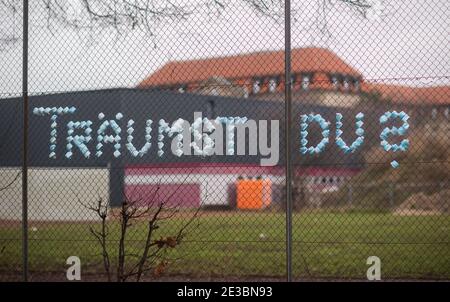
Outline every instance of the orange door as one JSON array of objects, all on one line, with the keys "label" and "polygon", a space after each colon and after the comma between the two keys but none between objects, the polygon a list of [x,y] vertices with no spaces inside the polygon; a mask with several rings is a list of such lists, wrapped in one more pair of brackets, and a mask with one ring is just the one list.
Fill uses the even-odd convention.
[{"label": "orange door", "polygon": [[271,184],[270,180],[238,180],[237,185],[237,205],[238,209],[261,209],[267,206],[271,203]]}]

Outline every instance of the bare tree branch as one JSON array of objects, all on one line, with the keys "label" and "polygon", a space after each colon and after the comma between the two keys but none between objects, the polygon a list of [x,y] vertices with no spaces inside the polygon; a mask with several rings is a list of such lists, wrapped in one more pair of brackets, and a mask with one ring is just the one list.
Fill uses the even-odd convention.
[{"label": "bare tree branch", "polygon": [[19,178],[20,175],[21,177],[22,171],[18,171],[20,172],[17,172],[14,178],[8,183],[4,186],[0,188],[0,192],[6,190],[12,186]]},{"label": "bare tree branch", "polygon": [[[174,206],[170,206],[171,199],[187,179],[187,176],[173,192],[161,199],[159,195],[160,185],[160,179],[156,188],[147,199],[143,198],[132,192],[131,196],[124,196],[124,200],[116,217],[119,221],[120,230],[118,236],[118,240],[113,242],[118,242],[118,253],[116,271],[116,280],[120,282],[125,282],[131,277],[136,278],[136,281],[140,281],[142,277],[146,272],[153,271],[155,276],[161,275],[164,271],[171,259],[168,258],[168,249],[174,248],[180,244],[188,228],[198,216],[201,204],[184,224],[179,228],[174,236],[161,237],[160,239],[154,239],[156,230],[159,229],[159,222],[175,217],[175,214],[179,212],[181,204],[178,202]],[[102,198],[98,199],[95,205],[84,204],[77,195],[77,201],[85,208],[95,212],[101,221],[101,228],[98,230],[91,226],[89,230],[91,234],[100,245],[104,268],[109,282],[112,278],[111,263],[107,245],[109,233],[107,223],[107,217],[115,214],[109,214],[109,208],[108,204],[104,202]],[[137,252],[127,252],[127,246],[129,231],[135,221],[146,220],[145,237],[143,241],[143,247]],[[133,265],[128,265],[131,258]]]},{"label": "bare tree branch", "polygon": [[82,202],[78,195],[74,191],[74,193],[79,204],[81,204],[85,208],[94,211],[101,220],[101,230],[97,231],[91,226],[89,229],[90,233],[95,237],[101,246],[103,263],[105,271],[106,272],[108,281],[111,281],[110,262],[110,258],[107,247],[107,238],[109,234],[107,220],[109,209],[108,204],[104,202],[103,198],[99,197],[95,206],[90,206]]},{"label": "bare tree branch", "polygon": [[[130,30],[141,29],[151,36],[155,35],[155,26],[157,22],[164,20],[185,20],[195,14],[205,12],[217,14],[232,6],[235,2],[228,0],[204,0],[196,4],[178,4],[170,0],[162,1],[140,0],[79,0],[75,1],[61,0],[40,0],[37,5],[42,5],[46,13],[46,24],[51,32],[55,26],[69,27],[79,30],[87,30],[93,34],[98,33],[106,29],[114,29],[118,34]],[[379,9],[382,5],[383,0],[315,0],[318,5],[315,15],[315,25],[322,33],[329,34],[327,22],[327,15],[330,10],[349,9],[364,18],[368,17],[369,13]],[[284,21],[284,0],[238,0],[248,6],[261,16],[270,18],[276,21]],[[20,15],[22,0],[0,0],[0,19]],[[2,32],[0,27],[0,47],[15,44],[19,39],[15,33],[10,34]]]}]

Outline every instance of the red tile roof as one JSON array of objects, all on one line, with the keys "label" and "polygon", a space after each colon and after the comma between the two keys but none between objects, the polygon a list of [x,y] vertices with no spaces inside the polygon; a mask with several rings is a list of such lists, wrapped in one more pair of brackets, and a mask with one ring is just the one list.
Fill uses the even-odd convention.
[{"label": "red tile roof", "polygon": [[[194,83],[201,83],[214,77],[221,77],[232,80],[240,86],[251,85],[246,81],[255,78],[284,75],[284,65],[285,55],[284,51],[274,51],[272,52],[261,52],[222,57],[170,62],[145,79],[139,84],[137,88],[146,88],[158,86],[173,86]],[[332,74],[348,75],[362,80],[362,75],[331,51],[323,48],[309,47],[309,48],[292,49],[292,73],[315,72],[314,87],[321,89],[331,89],[327,75]],[[366,92],[379,92],[383,99],[398,103],[408,103],[420,105],[433,104],[450,104],[450,86],[418,87],[362,82],[361,89]]]},{"label": "red tile roof", "polygon": [[450,86],[415,87],[398,85],[367,83],[367,82],[363,84],[362,89],[367,92],[375,92],[380,94],[382,98],[397,103],[420,105],[434,104],[437,105],[450,104]]},{"label": "red tile roof", "polygon": [[[261,52],[225,57],[203,59],[184,61],[176,61],[168,63],[144,80],[137,87],[144,88],[155,86],[171,85],[201,82],[215,76],[220,76],[229,79],[250,79],[256,77],[260,77],[278,75],[284,75],[284,65],[285,55],[284,51],[275,51],[273,52]],[[328,74],[336,73],[349,75],[355,77],[360,78],[361,74],[345,62],[334,53],[327,49],[310,47],[310,48],[292,49],[292,73],[313,72],[320,72]]]}]

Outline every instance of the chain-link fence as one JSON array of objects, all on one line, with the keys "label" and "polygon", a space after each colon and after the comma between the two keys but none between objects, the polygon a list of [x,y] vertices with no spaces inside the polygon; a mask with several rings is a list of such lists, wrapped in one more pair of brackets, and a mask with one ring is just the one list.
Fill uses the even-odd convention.
[{"label": "chain-link fence", "polygon": [[446,0],[407,3],[395,0],[326,1],[228,0],[157,1],[125,0],[34,1],[0,0],[0,280],[76,280],[81,270],[81,280],[247,280],[324,279],[450,279],[450,141],[449,137],[450,83],[450,47],[448,41],[448,5]]}]

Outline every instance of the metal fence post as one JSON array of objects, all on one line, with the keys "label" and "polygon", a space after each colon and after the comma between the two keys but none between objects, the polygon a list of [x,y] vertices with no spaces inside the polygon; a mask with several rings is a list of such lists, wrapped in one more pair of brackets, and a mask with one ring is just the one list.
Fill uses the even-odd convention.
[{"label": "metal fence post", "polygon": [[23,0],[23,64],[22,68],[23,82],[23,139],[22,156],[23,154],[22,163],[22,246],[23,268],[23,280],[28,282],[28,148],[27,150],[28,144],[28,0]]},{"label": "metal fence post", "polygon": [[292,181],[291,158],[291,144],[290,140],[291,130],[291,106],[292,100],[291,77],[291,0],[286,0],[285,3],[285,152],[286,160],[285,158],[286,170],[286,266],[287,280],[288,282],[292,281]]}]

